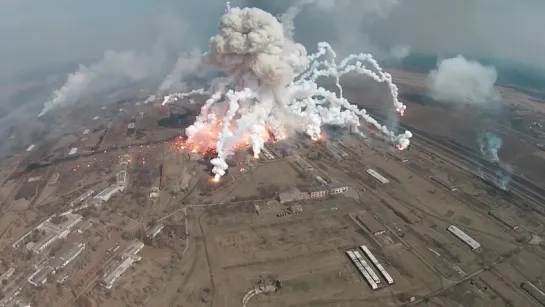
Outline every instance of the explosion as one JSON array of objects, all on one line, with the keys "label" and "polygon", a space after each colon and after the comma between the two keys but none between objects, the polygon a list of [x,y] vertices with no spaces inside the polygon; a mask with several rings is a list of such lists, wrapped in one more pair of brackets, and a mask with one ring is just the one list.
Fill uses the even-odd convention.
[{"label": "explosion", "polygon": [[[194,124],[186,129],[187,138],[179,143],[186,150],[204,153],[214,152],[217,156],[211,160],[215,181],[225,174],[228,167],[225,159],[238,149],[250,147],[257,158],[265,142],[286,138],[288,132],[301,130],[314,140],[320,139],[322,125],[335,125],[349,128],[352,132],[362,135],[359,129],[360,119],[379,130],[387,140],[401,150],[407,148],[412,134],[408,131],[397,136],[385,126],[380,124],[363,109],[351,104],[343,97],[340,76],[352,72],[356,72],[388,85],[395,110],[402,116],[407,107],[398,100],[398,88],[392,81],[391,75],[383,71],[370,54],[353,54],[336,64],[336,53],[328,43],[320,42],[316,53],[308,55],[304,47],[285,36],[282,24],[272,15],[259,9],[231,7],[227,4],[226,13],[220,18],[219,33],[209,40],[209,50],[204,56],[204,61],[225,72],[226,76],[215,79],[208,90],[202,89],[168,95],[164,98],[163,105],[196,94],[209,96]],[[329,77],[334,78],[339,95],[316,84],[318,77]],[[364,62],[369,64],[371,69],[365,66]]]}]

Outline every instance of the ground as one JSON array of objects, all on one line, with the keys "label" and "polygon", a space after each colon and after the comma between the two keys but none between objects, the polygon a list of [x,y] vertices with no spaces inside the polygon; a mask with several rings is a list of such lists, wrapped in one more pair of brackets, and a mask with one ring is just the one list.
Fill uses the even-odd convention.
[{"label": "ground", "polygon": [[[218,183],[211,182],[209,157],[197,158],[172,146],[172,141],[199,110],[199,105],[162,107],[159,103],[148,104],[123,102],[106,108],[89,107],[60,115],[64,118],[76,118],[81,127],[59,139],[43,141],[32,152],[22,152],[3,161],[0,170],[0,274],[15,266],[15,273],[7,279],[1,293],[5,299],[16,292],[41,306],[92,306],[117,307],[140,306],[332,306],[538,306],[537,301],[519,287],[527,280],[540,288],[545,279],[545,233],[541,191],[544,153],[534,144],[542,142],[538,124],[545,104],[511,89],[499,88],[508,102],[488,109],[477,106],[452,107],[426,99],[423,75],[391,71],[409,111],[396,125],[412,128],[416,136],[408,151],[399,152],[370,130],[368,139],[327,131],[318,143],[299,136],[268,146],[275,159],[253,158],[252,152],[238,152],[230,161],[229,173]],[[48,218],[69,211],[82,215],[82,220],[43,252],[36,254],[12,244]],[[482,161],[475,136],[485,130],[502,136],[501,165],[509,165],[514,171],[509,188],[504,192],[494,180],[494,167]],[[86,243],[85,249],[72,262],[49,277],[44,285],[36,288],[25,281],[39,267],[47,264],[55,250],[65,242]],[[344,95],[351,100],[380,115],[389,116],[383,87],[359,80],[347,80]],[[347,256],[346,251],[360,251],[365,244],[395,281],[391,286],[381,275],[378,290],[373,290]],[[98,192],[115,183],[122,156],[129,155],[127,188],[102,204],[85,208],[69,204],[88,191]],[[302,191],[320,184],[317,175],[328,182],[344,183],[350,189],[344,194],[279,204],[277,194],[296,188]],[[108,290],[102,284],[103,276],[121,259],[126,248],[137,239],[146,245],[138,254],[140,260],[132,264]],[[374,235],[355,217],[364,211],[377,219],[385,231]],[[451,225],[455,225],[482,245],[474,250],[446,230]],[[516,230],[490,215],[491,210],[499,211],[518,226]],[[148,229],[161,222],[165,228],[154,238],[145,236]],[[390,180],[384,185],[365,172],[371,168]],[[77,147],[79,153],[68,157],[69,149]],[[492,115],[503,114],[501,120],[491,121]],[[130,131],[127,124],[134,122],[136,129]],[[152,188],[159,188],[159,194],[152,196]],[[440,178],[444,185],[430,179]]]}]

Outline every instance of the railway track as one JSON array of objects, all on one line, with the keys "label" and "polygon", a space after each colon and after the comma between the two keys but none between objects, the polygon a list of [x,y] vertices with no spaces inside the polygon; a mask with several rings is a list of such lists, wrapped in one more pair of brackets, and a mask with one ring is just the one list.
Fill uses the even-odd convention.
[{"label": "railway track", "polygon": [[[446,138],[434,134],[400,122],[399,125],[399,130],[410,130],[413,134],[411,146],[416,146],[420,150],[443,158],[446,162],[454,165],[463,171],[468,172],[480,178],[488,184],[495,187],[499,191],[503,190],[506,196],[517,197],[524,205],[523,209],[534,211],[545,215],[545,189],[539,186],[530,180],[508,169],[500,163],[490,161],[470,148],[466,147]],[[368,109],[368,112],[380,119],[385,120],[388,118],[382,112],[376,109]]]}]

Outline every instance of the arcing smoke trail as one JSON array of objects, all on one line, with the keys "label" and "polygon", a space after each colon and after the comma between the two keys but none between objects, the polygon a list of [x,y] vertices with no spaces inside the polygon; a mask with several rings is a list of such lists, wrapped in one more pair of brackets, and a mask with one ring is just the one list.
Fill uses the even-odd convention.
[{"label": "arcing smoke trail", "polygon": [[[224,175],[227,168],[226,158],[234,151],[233,146],[249,136],[254,155],[258,155],[266,139],[267,129],[278,139],[284,138],[287,132],[295,127],[305,131],[311,138],[320,137],[322,125],[336,125],[350,128],[354,132],[359,133],[360,118],[370,125],[381,131],[386,138],[402,151],[407,147],[412,134],[408,131],[400,135],[396,135],[378,122],[365,111],[349,103],[342,95],[342,88],[339,83],[340,76],[350,72],[357,72],[368,76],[389,86],[394,107],[402,116],[406,107],[398,99],[398,89],[392,81],[391,75],[383,71],[370,54],[351,55],[337,64],[335,52],[327,42],[319,43],[317,53],[308,56],[305,48],[300,44],[294,42],[285,34],[285,30],[274,16],[257,8],[232,8],[228,6],[220,21],[218,34],[210,38],[207,62],[224,71],[228,77],[218,79],[209,90],[200,89],[189,92],[170,95],[165,98],[164,103],[196,93],[207,93],[211,96],[204,105],[195,123],[186,129],[188,140],[195,140],[207,135],[203,131],[216,124],[217,117],[214,113],[210,114],[212,106],[220,101],[228,106],[227,114],[223,116],[222,129],[217,138],[216,145],[217,157],[211,161],[216,179]],[[316,84],[318,77],[334,77],[340,92],[340,96]],[[363,63],[371,64],[369,69]],[[296,10],[291,16],[296,16]]]}]

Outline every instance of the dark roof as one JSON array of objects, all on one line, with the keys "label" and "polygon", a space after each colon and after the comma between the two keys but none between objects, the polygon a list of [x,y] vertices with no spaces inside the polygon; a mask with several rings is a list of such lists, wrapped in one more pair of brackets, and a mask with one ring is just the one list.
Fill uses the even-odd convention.
[{"label": "dark roof", "polygon": [[373,216],[366,212],[361,212],[363,213],[358,214],[357,218],[370,232],[375,233],[379,232],[384,230],[383,227]]},{"label": "dark roof", "polygon": [[331,188],[329,186],[325,186],[326,185],[322,186],[318,186],[309,188],[308,192],[310,193],[315,192],[329,191]]},{"label": "dark roof", "polygon": [[346,184],[338,183],[332,183],[328,185],[330,190],[331,189],[344,188],[348,186]]}]

